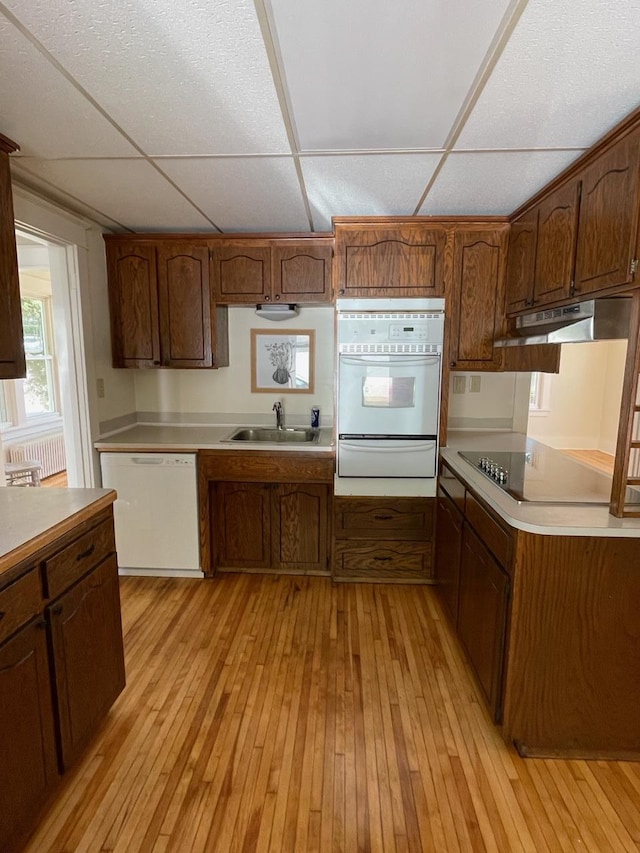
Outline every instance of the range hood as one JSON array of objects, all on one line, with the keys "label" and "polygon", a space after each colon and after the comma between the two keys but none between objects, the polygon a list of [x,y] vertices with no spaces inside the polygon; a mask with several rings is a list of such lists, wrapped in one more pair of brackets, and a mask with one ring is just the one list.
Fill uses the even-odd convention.
[{"label": "range hood", "polygon": [[624,339],[628,337],[631,297],[607,297],[547,310],[542,310],[518,317],[516,321],[516,329],[513,335],[495,340],[494,344],[498,347],[507,347],[546,344],[576,343],[605,340]]}]

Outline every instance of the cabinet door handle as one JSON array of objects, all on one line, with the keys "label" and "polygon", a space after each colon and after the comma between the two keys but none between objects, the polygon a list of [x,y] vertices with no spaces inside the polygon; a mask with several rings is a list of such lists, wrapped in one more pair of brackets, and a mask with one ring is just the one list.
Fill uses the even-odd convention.
[{"label": "cabinet door handle", "polygon": [[94,552],[95,548],[95,543],[93,543],[84,551],[77,555],[76,561],[80,561],[88,557]]},{"label": "cabinet door handle", "polygon": [[52,614],[57,616],[61,614],[63,610],[63,605],[59,604],[54,606],[51,609]]},{"label": "cabinet door handle", "polygon": [[0,620],[1,620],[5,617],[6,613],[7,612],[1,611],[0,612]]},{"label": "cabinet door handle", "polygon": [[449,365],[451,369],[452,368],[455,368],[457,363],[456,361],[451,361]]},{"label": "cabinet door handle", "polygon": [[276,294],[275,299],[276,300],[280,300],[280,298],[281,298],[279,294]]},{"label": "cabinet door handle", "polygon": [[376,520],[390,520],[392,519],[392,515],[375,515],[374,518]]},{"label": "cabinet door handle", "polygon": [[392,558],[389,556],[375,556],[373,559],[377,561],[385,561],[383,562],[390,561]]},{"label": "cabinet door handle", "polygon": [[269,300],[271,299],[270,295],[265,295],[264,300],[265,298],[265,302],[271,301]]}]

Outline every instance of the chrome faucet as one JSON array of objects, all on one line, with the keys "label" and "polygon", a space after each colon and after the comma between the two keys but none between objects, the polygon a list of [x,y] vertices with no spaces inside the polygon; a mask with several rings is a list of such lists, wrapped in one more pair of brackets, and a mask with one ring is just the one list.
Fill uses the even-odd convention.
[{"label": "chrome faucet", "polygon": [[272,409],[276,414],[276,425],[278,430],[284,429],[284,418],[285,418],[283,405],[279,400],[273,405]]}]

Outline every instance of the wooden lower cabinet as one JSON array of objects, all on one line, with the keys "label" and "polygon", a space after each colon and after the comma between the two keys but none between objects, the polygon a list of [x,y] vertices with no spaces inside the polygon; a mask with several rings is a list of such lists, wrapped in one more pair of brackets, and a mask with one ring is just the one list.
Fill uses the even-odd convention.
[{"label": "wooden lower cabinet", "polygon": [[124,661],[118,577],[111,507],[88,515],[76,528],[38,551],[25,563],[9,567],[0,577],[0,853],[15,853],[34,829],[37,816],[60,780],[60,775],[71,766],[94,733],[124,685]]},{"label": "wooden lower cabinet", "polygon": [[457,626],[458,612],[458,599],[460,575],[460,562],[462,542],[463,515],[446,493],[440,487],[437,500],[437,524],[434,553],[434,575],[441,600],[454,626]]},{"label": "wooden lower cabinet", "polygon": [[4,853],[18,849],[18,841],[54,786],[59,776],[56,749],[52,695],[50,682],[45,623],[42,617],[37,617],[0,648],[0,850]]},{"label": "wooden lower cabinet", "polygon": [[198,457],[198,469],[202,542],[202,565],[207,576],[219,571],[263,571],[323,574],[329,574],[330,528],[334,458],[306,453],[266,453],[262,451],[202,451]]},{"label": "wooden lower cabinet", "polygon": [[389,580],[425,581],[431,578],[431,542],[434,502],[431,498],[355,497],[335,496],[334,501],[334,528],[335,532],[333,570],[334,580]]},{"label": "wooden lower cabinet", "polygon": [[435,567],[436,588],[447,612],[457,611],[452,623],[494,721],[501,723],[503,736],[523,756],[640,760],[640,624],[637,617],[637,603],[640,599],[640,538],[554,535],[548,528],[539,533],[511,528],[488,507],[482,498],[443,462],[436,520]]},{"label": "wooden lower cabinet", "polygon": [[51,630],[53,665],[60,730],[60,754],[62,769],[67,770],[82,751],[111,706],[124,687],[125,681],[118,574],[115,556],[111,556],[48,608]]},{"label": "wooden lower cabinet", "polygon": [[469,525],[464,523],[461,543],[457,631],[482,690],[494,721],[500,721],[502,714],[502,680],[509,585],[509,577],[500,567],[489,550]]}]

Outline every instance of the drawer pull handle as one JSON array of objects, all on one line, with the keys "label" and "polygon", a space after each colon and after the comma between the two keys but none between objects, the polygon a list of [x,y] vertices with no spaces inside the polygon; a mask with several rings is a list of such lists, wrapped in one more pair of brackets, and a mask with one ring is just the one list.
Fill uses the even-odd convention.
[{"label": "drawer pull handle", "polygon": [[376,556],[375,555],[374,560],[379,561],[389,561],[393,558],[389,556]]},{"label": "drawer pull handle", "polygon": [[392,515],[376,515],[374,516],[374,520],[390,520],[392,519]]},{"label": "drawer pull handle", "polygon": [[91,545],[86,550],[77,555],[76,560],[79,561],[89,556],[94,552],[95,548],[95,543]]}]

